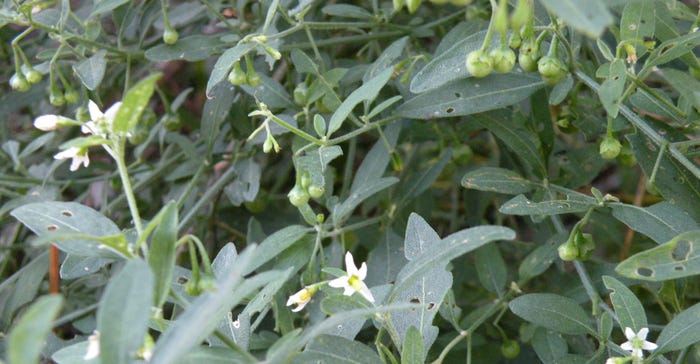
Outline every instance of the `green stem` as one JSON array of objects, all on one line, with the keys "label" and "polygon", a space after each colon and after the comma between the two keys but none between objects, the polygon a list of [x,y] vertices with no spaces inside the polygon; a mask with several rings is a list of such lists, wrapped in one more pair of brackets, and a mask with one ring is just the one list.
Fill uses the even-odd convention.
[{"label": "green stem", "polygon": [[190,221],[201,208],[212,200],[218,193],[222,189],[237,175],[237,170],[233,163],[210,188],[205,193],[189,211],[185,217],[180,222],[178,226],[178,230],[181,230],[188,225]]},{"label": "green stem", "polygon": [[649,178],[649,183],[652,184],[654,183],[655,179],[657,173],[664,153],[669,144],[668,142],[664,140],[661,145],[657,158],[650,177]]},{"label": "green stem", "polygon": [[[141,219],[129,177],[127,167],[124,160],[125,148],[123,137],[119,136],[116,142],[117,146],[117,151],[113,155],[117,163],[118,170],[122,183],[126,199],[132,216],[133,222],[139,236],[141,235],[143,231]],[[146,245],[141,246],[146,248]]]},{"label": "green stem", "polygon": [[267,116],[281,126],[298,136],[319,146],[324,146],[325,143],[321,140],[295,127],[281,119],[271,113]]}]

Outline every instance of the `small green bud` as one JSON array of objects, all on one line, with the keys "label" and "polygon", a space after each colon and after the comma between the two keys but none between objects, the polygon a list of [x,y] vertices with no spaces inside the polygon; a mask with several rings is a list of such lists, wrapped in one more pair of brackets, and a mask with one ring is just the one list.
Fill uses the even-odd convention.
[{"label": "small green bud", "polygon": [[185,293],[190,296],[197,296],[201,294],[202,292],[200,287],[199,284],[192,279],[191,279],[185,284],[184,289]]},{"label": "small green bud", "polygon": [[525,71],[532,72],[537,70],[537,61],[541,58],[541,53],[536,43],[533,39],[530,38],[522,41],[520,49],[519,48],[518,62],[521,68]]},{"label": "small green bud", "polygon": [[308,172],[303,172],[301,177],[300,182],[301,188],[303,188],[305,190],[309,189],[308,188],[311,184],[312,180]]},{"label": "small green bud", "polygon": [[578,248],[574,246],[573,242],[568,241],[559,246],[557,250],[560,258],[564,261],[572,261],[578,258],[579,253]]},{"label": "small green bud", "polygon": [[621,143],[618,140],[611,136],[606,136],[601,142],[599,148],[599,152],[601,156],[605,159],[614,159],[620,154],[622,147]]},{"label": "small green bud", "polygon": [[149,135],[149,128],[144,125],[140,123],[131,130],[128,137],[128,141],[133,145],[139,145],[145,142]]},{"label": "small green bud", "polygon": [[86,107],[84,105],[78,106],[75,111],[75,117],[77,121],[82,122],[86,122],[90,120],[90,116],[88,111]]},{"label": "small green bud", "polygon": [[473,152],[469,145],[464,144],[457,147],[454,151],[452,155],[452,159],[459,165],[465,165],[471,160],[473,156]]},{"label": "small green bud", "polygon": [[303,205],[307,203],[309,199],[309,195],[306,190],[304,190],[300,185],[295,185],[292,190],[288,194],[288,198],[290,202],[293,206],[298,207]]},{"label": "small green bud", "polygon": [[519,32],[512,32],[510,37],[509,40],[508,46],[513,49],[517,49],[521,46],[522,40],[521,36],[520,36]]},{"label": "small green bud", "polygon": [[27,80],[23,74],[14,73],[11,77],[9,81],[11,88],[16,91],[23,92],[27,91],[30,87],[30,83]]},{"label": "small green bud", "polygon": [[167,113],[162,117],[163,125],[166,131],[174,131],[178,130],[181,126],[182,125],[181,120],[179,114],[173,113]]},{"label": "small green bud", "polygon": [[416,12],[416,11],[419,7],[422,1],[423,0],[405,0],[406,6],[409,13],[412,14]]},{"label": "small green bud", "polygon": [[503,356],[507,359],[515,359],[519,355],[520,351],[520,347],[519,343],[515,340],[511,340],[507,339],[502,344],[500,349]]},{"label": "small green bud", "polygon": [[306,85],[305,82],[300,82],[302,83],[297,84],[293,92],[293,96],[294,100],[297,104],[301,106],[305,106],[307,103],[307,94],[308,90]]},{"label": "small green bud", "polygon": [[76,103],[79,99],[79,95],[75,90],[71,89],[70,89],[65,92],[63,96],[67,104],[72,104]]},{"label": "small green bud", "polygon": [[567,69],[563,62],[557,58],[553,56],[545,56],[538,61],[537,66],[538,71],[541,75],[543,80],[548,84],[553,85],[559,82],[565,77],[567,73]]},{"label": "small green bud", "polygon": [[42,77],[42,75],[40,72],[28,65],[27,67],[27,71],[25,73],[26,80],[31,84],[35,84],[41,81]]},{"label": "small green bud", "polygon": [[56,106],[63,106],[66,101],[64,96],[62,92],[61,92],[57,90],[50,92],[49,98],[49,102],[53,105]]},{"label": "small green bud", "polygon": [[499,73],[505,73],[510,72],[513,68],[515,64],[516,58],[515,53],[509,48],[499,48],[491,51],[489,55],[493,70]]},{"label": "small green bud", "polygon": [[166,27],[163,34],[163,40],[166,44],[171,45],[175,44],[178,40],[179,36],[178,32],[170,27]]},{"label": "small green bud", "polygon": [[251,86],[257,86],[261,81],[260,77],[256,71],[251,67],[248,69],[247,78],[247,83]]},{"label": "small green bud", "polygon": [[239,86],[247,83],[247,78],[246,74],[242,69],[240,65],[240,62],[236,62],[234,65],[233,69],[231,71],[228,76],[228,81],[232,84],[236,86]]},{"label": "small green bud", "polygon": [[309,186],[307,191],[311,198],[318,198],[322,196],[325,192],[325,188],[326,187],[313,184]]},{"label": "small green bud", "polygon": [[263,151],[264,153],[268,153],[273,149],[274,145],[270,135],[268,133],[268,135],[263,144]]},{"label": "small green bud", "polygon": [[486,54],[480,50],[476,50],[469,53],[466,58],[466,66],[469,73],[478,78],[487,77],[485,76],[489,75],[492,69],[491,60]]}]

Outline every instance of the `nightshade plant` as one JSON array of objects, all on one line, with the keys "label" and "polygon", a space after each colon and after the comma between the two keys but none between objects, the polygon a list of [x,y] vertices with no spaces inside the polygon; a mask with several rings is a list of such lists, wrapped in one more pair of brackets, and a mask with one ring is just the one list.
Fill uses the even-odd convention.
[{"label": "nightshade plant", "polygon": [[600,0],[396,0],[350,1],[275,0],[253,1],[5,0],[0,11],[1,65],[0,196],[0,360],[10,364],[49,362],[60,363],[345,363],[695,363],[700,362],[700,64],[697,53],[700,38],[697,2],[669,0],[604,1]]}]

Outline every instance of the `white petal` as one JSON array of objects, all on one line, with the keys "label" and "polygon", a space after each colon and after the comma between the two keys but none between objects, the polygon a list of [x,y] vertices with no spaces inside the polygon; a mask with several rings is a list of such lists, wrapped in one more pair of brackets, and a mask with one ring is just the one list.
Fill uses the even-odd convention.
[{"label": "white petal", "polygon": [[88,104],[88,108],[91,120],[96,120],[100,118],[104,115],[99,108],[96,103],[95,103],[91,100],[89,100]]},{"label": "white petal", "polygon": [[359,292],[370,302],[374,303],[376,301],[375,300],[371,292],[367,286],[363,283],[361,283],[362,286],[360,291]]},{"label": "white petal", "polygon": [[54,155],[54,159],[61,160],[65,159],[74,158],[79,150],[79,149],[75,147],[71,147],[58,153]]},{"label": "white petal", "polygon": [[286,301],[286,306],[289,306],[295,304],[296,300],[297,301],[294,296],[290,296],[288,299],[287,303]]},{"label": "white petal", "polygon": [[634,349],[631,342],[628,341],[621,344],[620,347],[624,350],[629,351],[633,351]]},{"label": "white petal", "polygon": [[632,340],[636,335],[632,329],[628,327],[626,327],[624,331],[624,333],[626,337],[628,340]]},{"label": "white petal", "polygon": [[354,262],[354,259],[352,254],[348,251],[346,254],[345,258],[346,272],[347,272],[349,276],[356,275],[358,275],[358,270]]},{"label": "white petal", "polygon": [[300,303],[297,307],[292,309],[291,311],[294,312],[298,312],[300,311],[305,307],[306,303],[305,301],[304,303]]},{"label": "white petal", "polygon": [[115,117],[122,103],[123,102],[117,102],[111,106],[108,110],[106,110],[104,115],[106,120],[108,121],[108,123],[112,124]]},{"label": "white petal", "polygon": [[348,296],[350,296],[356,292],[356,290],[352,287],[348,285],[349,286],[345,286],[344,289],[343,295]]},{"label": "white petal", "polygon": [[642,347],[642,349],[649,351],[652,351],[658,348],[658,345],[654,343],[648,341],[644,341]]},{"label": "white petal", "polygon": [[643,349],[633,349],[631,354],[633,357],[637,357],[641,359],[642,358],[644,357],[642,350]]},{"label": "white petal", "polygon": [[56,129],[58,120],[58,115],[43,115],[36,118],[33,125],[38,129],[44,131],[51,131]]},{"label": "white petal", "polygon": [[365,262],[363,262],[360,268],[357,273],[357,277],[361,280],[363,280],[366,278],[367,272],[367,266]]},{"label": "white petal", "polygon": [[348,281],[348,277],[347,276],[343,276],[330,281],[328,285],[335,288],[340,288],[349,287]]},{"label": "white petal", "polygon": [[649,332],[649,329],[645,327],[641,329],[640,330],[636,335],[639,339],[644,340],[645,340]]},{"label": "white petal", "polygon": [[81,165],[82,161],[80,158],[76,156],[72,160],[69,170],[73,172],[79,169],[80,165]]}]

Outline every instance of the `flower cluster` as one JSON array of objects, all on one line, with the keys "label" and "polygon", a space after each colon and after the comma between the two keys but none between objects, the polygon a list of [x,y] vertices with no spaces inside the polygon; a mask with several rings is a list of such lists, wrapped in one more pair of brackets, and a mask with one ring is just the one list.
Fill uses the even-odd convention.
[{"label": "flower cluster", "polygon": [[[344,288],[343,295],[350,296],[358,292],[368,301],[374,303],[375,299],[364,281],[367,275],[367,266],[364,261],[359,268],[355,265],[353,254],[348,251],[345,256],[346,275],[339,277],[328,282],[328,286],[336,288]],[[296,307],[291,311],[296,312],[300,311],[308,304],[320,285],[326,283],[324,282],[307,286],[291,296],[290,296],[286,304],[287,306],[296,305]]]}]

